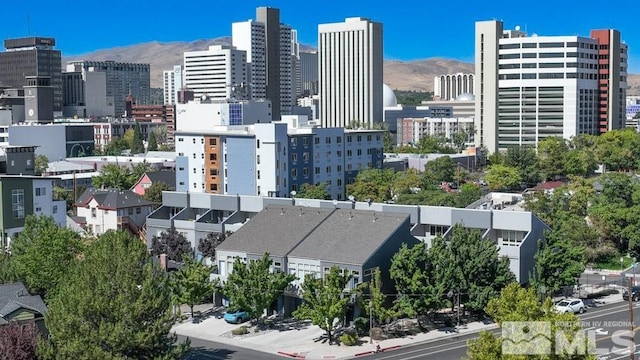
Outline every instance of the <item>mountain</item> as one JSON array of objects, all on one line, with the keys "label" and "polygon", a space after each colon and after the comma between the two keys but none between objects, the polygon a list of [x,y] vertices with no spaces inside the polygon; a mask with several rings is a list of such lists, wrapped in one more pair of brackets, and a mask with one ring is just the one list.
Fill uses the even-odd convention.
[{"label": "mountain", "polygon": [[[99,50],[86,54],[75,56],[63,57],[63,65],[72,60],[110,60],[133,63],[147,63],[151,65],[151,87],[161,88],[163,83],[163,70],[169,70],[183,62],[183,52],[188,51],[206,50],[210,45],[231,44],[231,36],[210,39],[202,39],[189,42],[160,42],[156,41],[120,47]],[[385,60],[384,65],[384,82],[393,89],[421,91],[433,91],[433,80],[436,75],[461,72],[466,73],[474,73],[474,64],[445,58],[431,58],[429,59],[409,61]],[[640,95],[640,74],[628,74],[628,95]],[[317,50],[312,46],[301,43],[300,50],[308,52]]]}]

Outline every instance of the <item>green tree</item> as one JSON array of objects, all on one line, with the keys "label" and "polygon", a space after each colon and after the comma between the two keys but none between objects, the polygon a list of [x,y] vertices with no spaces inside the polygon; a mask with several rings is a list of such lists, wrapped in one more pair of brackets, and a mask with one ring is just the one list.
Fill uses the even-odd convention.
[{"label": "green tree", "polygon": [[396,172],[392,180],[391,187],[391,194],[392,199],[401,194],[409,194],[414,192],[414,190],[419,188],[421,184],[421,177],[417,170],[411,168],[404,171]]},{"label": "green tree", "polygon": [[640,135],[633,129],[621,129],[607,132],[597,137],[594,154],[597,161],[605,166],[606,171],[634,170],[638,169],[638,160],[640,157]]},{"label": "green tree", "polygon": [[154,133],[156,138],[156,142],[161,146],[163,145],[166,146],[168,142],[168,130],[166,125],[162,125],[162,126],[155,127],[152,131],[152,133]]},{"label": "green tree", "polygon": [[514,146],[507,149],[504,160],[504,165],[519,169],[520,177],[527,185],[536,185],[541,179],[538,169],[537,157],[535,149],[517,146]]},{"label": "green tree", "polygon": [[134,143],[135,131],[135,126],[134,128],[130,128],[126,130],[122,137],[122,139],[126,145],[126,149],[132,149],[133,141]]},{"label": "green tree", "polygon": [[162,254],[166,254],[168,260],[182,262],[185,255],[190,256],[194,253],[190,243],[183,234],[179,232],[173,226],[166,231],[162,231],[159,235],[154,235],[152,238],[151,253],[152,256],[158,256]]},{"label": "green tree", "polygon": [[383,152],[388,153],[394,152],[396,141],[392,133],[388,130],[386,130],[383,136]]},{"label": "green tree", "polygon": [[509,190],[518,188],[522,181],[521,175],[519,170],[520,169],[504,165],[490,165],[484,178],[487,183],[490,190],[494,191],[505,190]]},{"label": "green tree", "polygon": [[386,305],[386,295],[382,290],[382,276],[379,268],[375,268],[370,280],[366,285],[368,292],[368,296],[369,300],[368,304],[363,304],[363,307],[373,320],[371,327],[387,323],[396,316],[396,312],[391,309],[388,309]]},{"label": "green tree", "polygon": [[22,281],[16,268],[15,262],[12,258],[10,254],[2,249],[0,249],[0,284],[4,284],[16,282]]},{"label": "green tree", "polygon": [[136,164],[132,169],[131,167],[131,171],[132,187],[145,173],[154,171],[155,169],[146,160]]},{"label": "green tree", "polygon": [[538,168],[542,176],[543,180],[554,180],[565,176],[566,174],[564,167],[568,148],[566,140],[560,137],[550,137],[538,142]]},{"label": "green tree", "polygon": [[46,172],[47,169],[49,164],[49,159],[44,155],[36,155],[34,163],[35,176],[39,176]]},{"label": "green tree", "polygon": [[316,199],[327,200],[331,198],[327,190],[327,183],[322,183],[314,185],[308,183],[304,183],[294,197],[298,198],[309,199]]},{"label": "green tree", "polygon": [[395,89],[394,92],[398,104],[401,104],[407,106],[417,105],[421,105],[423,101],[429,101],[433,99],[433,93],[429,92],[423,92],[411,90],[401,90]]},{"label": "green tree", "polygon": [[440,185],[441,182],[453,182],[455,178],[455,174],[457,166],[449,156],[442,156],[427,162],[424,169],[424,188],[429,188],[434,185]]},{"label": "green tree", "polygon": [[61,282],[59,291],[51,301],[44,320],[52,337],[38,349],[40,359],[108,359],[139,358],[178,359],[188,351],[189,342],[178,345],[176,336],[168,335],[175,320],[171,313],[171,293],[167,274],[152,262],[143,243],[125,232],[109,232],[102,235],[88,246],[82,259],[76,265],[69,268],[65,277]]},{"label": "green tree", "polygon": [[145,151],[142,134],[141,131],[140,124],[137,120],[135,125],[133,137],[131,145],[131,154],[145,153]]},{"label": "green tree", "polygon": [[192,318],[194,305],[203,301],[206,297],[211,295],[216,287],[216,283],[212,282],[210,278],[213,269],[205,264],[190,257],[186,256],[184,260],[184,266],[172,276],[173,288],[180,303],[188,305],[190,309]]},{"label": "green tree", "polygon": [[156,133],[152,131],[150,135],[149,136],[149,140],[147,150],[150,151],[157,151],[158,149],[157,137]]},{"label": "green tree", "polygon": [[[398,312],[407,316],[412,317],[422,314],[426,314],[433,310],[441,308],[444,304],[444,295],[449,289],[436,278],[435,265],[430,256],[431,252],[427,251],[426,245],[422,242],[409,248],[405,243],[401,248],[392,258],[390,270],[390,276],[395,284],[396,290],[399,295],[394,301],[394,306]],[[436,246],[441,245],[441,243],[433,245]]]},{"label": "green tree", "polygon": [[[548,355],[536,355],[535,359],[572,360],[596,360],[595,354],[588,354],[587,342],[581,350],[585,355],[562,353],[556,354],[556,334],[560,331],[566,331],[565,334],[573,334],[583,329],[579,318],[574,314],[569,313],[561,314],[553,310],[554,305],[548,297],[541,305],[538,301],[538,297],[534,289],[525,289],[515,282],[507,286],[501,291],[500,296],[490,300],[486,308],[486,312],[501,327],[507,322],[516,321],[549,322],[551,332],[548,337],[553,353]],[[520,355],[502,354],[503,344],[503,339],[488,331],[482,331],[479,337],[468,341],[468,350],[467,355],[469,359],[476,360],[503,359],[513,360],[528,359],[532,357],[528,355]],[[522,343],[526,347],[529,343]],[[541,349],[531,349],[532,351]]]},{"label": "green tree", "polygon": [[[102,151],[96,151],[96,155],[102,155],[117,156],[121,155],[123,151],[130,148],[130,142],[124,138],[114,137],[109,143],[105,145]],[[125,136],[127,135],[125,132]]]},{"label": "green tree", "polygon": [[200,239],[200,241],[198,244],[198,250],[202,255],[203,257],[208,258],[215,259],[216,247],[222,243],[225,239],[233,233],[231,231],[227,231],[224,233],[216,232],[212,232],[208,233],[204,239]]},{"label": "green tree", "polygon": [[273,304],[291,282],[296,279],[295,275],[282,272],[271,272],[273,261],[266,252],[262,258],[251,262],[247,265],[238,258],[234,261],[233,270],[229,275],[223,288],[223,292],[233,306],[241,308],[245,310],[252,319],[260,319],[266,309]]},{"label": "green tree", "polygon": [[83,244],[77,233],[65,227],[59,227],[52,217],[30,215],[25,218],[25,227],[11,244],[12,258],[18,274],[25,282],[30,291],[44,296],[48,296],[55,291],[59,283],[67,276],[68,268],[72,266],[83,249]]},{"label": "green tree", "polygon": [[585,250],[583,246],[571,243],[564,233],[558,230],[546,232],[545,241],[539,242],[539,247],[535,257],[535,264],[532,283],[534,289],[544,290],[549,294],[557,292],[564,286],[570,286],[575,284],[585,268]]},{"label": "green tree", "polygon": [[105,164],[100,171],[100,175],[93,178],[93,185],[95,188],[114,189],[126,190],[131,188],[138,179],[135,179],[131,171],[128,167],[122,166],[115,164]]},{"label": "green tree", "polygon": [[347,194],[352,195],[359,201],[364,201],[368,199],[374,202],[383,202],[391,199],[391,188],[394,177],[393,169],[366,169],[359,172],[354,183],[347,185]]},{"label": "green tree", "polygon": [[294,318],[301,320],[306,320],[310,319],[314,325],[318,326],[325,331],[330,345],[332,343],[336,319],[341,320],[347,311],[347,306],[350,300],[350,294],[345,294],[344,290],[351,279],[351,275],[347,271],[334,266],[321,278],[311,275],[306,275],[302,287],[302,292],[303,302],[293,313]]},{"label": "green tree", "polygon": [[145,190],[144,199],[154,202],[157,206],[162,204],[162,191],[169,191],[170,187],[165,182],[159,181],[153,183],[150,187]]},{"label": "green tree", "polygon": [[442,136],[437,136],[433,135],[423,134],[420,138],[417,146],[419,154],[445,153],[455,153],[456,149],[448,145],[445,138]]}]

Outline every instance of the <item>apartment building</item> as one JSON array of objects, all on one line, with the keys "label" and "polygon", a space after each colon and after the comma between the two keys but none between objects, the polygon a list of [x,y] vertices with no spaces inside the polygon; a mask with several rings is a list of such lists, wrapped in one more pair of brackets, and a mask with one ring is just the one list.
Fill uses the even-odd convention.
[{"label": "apartment building", "polygon": [[216,101],[224,101],[236,98],[239,100],[245,99],[242,89],[248,84],[247,79],[247,71],[246,67],[247,59],[246,52],[227,45],[211,45],[208,50],[200,51],[192,51],[184,53],[184,79],[185,87],[193,91],[194,97],[199,99],[206,98]]}]

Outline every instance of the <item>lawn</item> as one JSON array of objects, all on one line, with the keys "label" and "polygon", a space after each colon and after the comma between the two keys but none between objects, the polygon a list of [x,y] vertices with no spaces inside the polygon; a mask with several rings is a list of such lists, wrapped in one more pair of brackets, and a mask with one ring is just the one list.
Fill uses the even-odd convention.
[{"label": "lawn", "polygon": [[625,269],[631,266],[633,261],[633,258],[624,255],[622,265],[620,260],[621,258],[620,256],[616,256],[609,259],[598,262],[592,265],[595,269],[618,270]]}]

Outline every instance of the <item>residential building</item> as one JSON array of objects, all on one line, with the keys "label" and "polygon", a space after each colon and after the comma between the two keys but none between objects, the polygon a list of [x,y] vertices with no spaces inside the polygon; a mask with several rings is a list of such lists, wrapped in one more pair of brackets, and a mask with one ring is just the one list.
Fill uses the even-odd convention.
[{"label": "residential building", "polygon": [[61,51],[54,49],[56,43],[55,38],[43,37],[26,37],[24,38],[6,39],[4,42],[5,52],[0,52],[0,87],[11,88],[23,88],[27,83],[26,77],[31,76],[38,76],[50,78],[50,84],[53,89],[53,111],[58,112],[62,112],[62,76]]},{"label": "residential building", "polygon": [[347,18],[343,23],[320,24],[318,28],[318,45],[320,112],[320,119],[323,127],[345,127],[355,121],[370,127],[377,123],[381,123],[383,119],[383,49],[382,24],[363,18]]},{"label": "residential building", "polygon": [[167,70],[163,71],[163,97],[165,105],[174,105],[178,103],[178,91],[182,90],[183,86],[183,76],[182,65],[175,65],[172,70]]},{"label": "residential building", "polygon": [[6,325],[14,322],[19,324],[23,324],[30,321],[33,321],[42,336],[47,334],[44,322],[44,316],[47,310],[45,303],[39,295],[30,295],[23,283],[9,283],[5,284],[0,284],[0,326]]},{"label": "residential building", "polygon": [[464,118],[454,118],[450,117],[444,118],[425,117],[423,118],[405,118],[401,120],[402,135],[401,142],[402,145],[415,144],[419,143],[421,137],[426,135],[431,136],[441,137],[453,143],[454,135],[459,132],[464,132],[468,134],[465,144],[465,148],[474,146],[474,117]]},{"label": "residential building", "polygon": [[88,164],[94,167],[95,171],[100,171],[102,167],[108,164],[112,164],[132,168],[142,163],[146,163],[150,167],[155,170],[171,170],[175,168],[175,164],[176,156],[175,152],[153,151],[149,151],[144,154],[116,156],[92,156],[71,158],[67,158],[67,161],[76,164]]},{"label": "residential building", "polygon": [[[47,168],[43,173],[43,175],[55,178],[54,182],[54,186],[60,187],[70,191],[74,191],[78,188],[86,188],[93,187],[92,178],[101,174],[93,168],[95,167],[90,164],[77,164],[64,160],[59,160],[57,161],[50,161]],[[81,194],[75,194],[74,198],[78,198],[76,197]]]},{"label": "residential building", "polygon": [[106,72],[89,71],[83,71],[78,67],[70,63],[62,74],[63,88],[63,116],[68,117],[90,118],[111,117],[115,117],[114,96],[107,96],[107,76]]},{"label": "residential building", "polygon": [[484,158],[480,149],[476,148],[470,147],[457,154],[428,154],[406,153],[384,153],[384,167],[393,169],[397,172],[412,169],[419,171],[425,171],[425,166],[432,161],[445,156],[450,158],[456,165],[468,171],[474,171],[480,166],[484,165]]},{"label": "residential building", "polygon": [[87,230],[96,235],[100,235],[110,230],[127,230],[136,235],[144,235],[143,227],[147,217],[152,211],[154,206],[153,202],[146,200],[139,196],[131,190],[123,190],[111,189],[103,190],[90,188],[85,190],[74,205],[76,208],[76,216],[75,220]]},{"label": "residential building", "polygon": [[267,100],[245,100],[241,101],[194,101],[184,104],[180,104],[176,105],[176,121],[178,122],[177,131],[206,131],[212,129],[217,126],[223,126],[246,125],[258,123],[266,123],[271,122],[272,113],[272,104]]},{"label": "residential building", "polygon": [[151,103],[150,71],[150,64],[132,63],[123,63],[112,61],[96,61],[81,60],[68,62],[67,71],[79,72],[83,74],[87,72],[101,72],[105,73],[106,83],[106,89],[107,105],[112,98],[114,109],[114,117],[120,117],[126,115],[126,99],[128,95],[133,96],[139,104],[147,104]]},{"label": "residential building", "polygon": [[246,51],[250,100],[268,99],[273,104],[272,120],[279,120],[281,115],[289,115],[294,101],[291,57],[292,51],[292,42],[291,27],[280,22],[280,13],[279,9],[268,7],[257,7],[256,12],[256,20],[248,20],[244,22],[236,22],[232,24],[232,44],[239,50]]},{"label": "residential building", "polygon": [[[510,268],[520,283],[528,285],[535,263],[534,256],[548,226],[533,214],[518,207],[523,196],[517,194],[490,194],[465,209],[445,207],[372,203],[357,199],[353,201],[333,201],[293,198],[277,198],[257,196],[212,194],[176,191],[163,193],[163,205],[147,217],[147,247],[151,246],[151,237],[173,226],[189,240],[195,249],[208,232],[223,233],[230,230],[241,239],[242,247],[234,246],[232,241],[218,250],[217,258],[220,274],[224,270],[227,274],[232,270],[226,262],[238,256],[247,259],[260,256],[273,245],[272,254],[275,258],[286,256],[286,261],[280,261],[281,269],[288,272],[290,267],[297,274],[302,268],[297,264],[308,264],[309,268],[303,266],[304,270],[324,272],[325,264],[344,265],[344,254],[354,257],[351,270],[359,271],[361,281],[366,281],[368,266],[358,270],[358,262],[374,253],[373,247],[380,244],[380,239],[389,236],[390,244],[395,244],[396,237],[391,234],[404,234],[408,231],[414,237],[430,246],[432,239],[439,235],[450,237],[452,227],[456,224],[480,231],[483,238],[496,244],[500,256],[507,256],[510,261]],[[311,240],[308,245],[287,249],[295,236],[304,244],[306,233]],[[249,239],[258,225],[266,222],[272,225],[260,227],[260,236]],[[359,224],[356,228],[340,223],[350,217]],[[391,255],[381,248],[379,255],[384,254],[387,265]],[[346,249],[350,246],[362,246],[361,251]],[[242,228],[251,224],[255,219],[257,223],[241,233]],[[319,232],[312,231],[313,224],[319,224]],[[259,213],[266,209],[265,217],[257,217]],[[349,234],[349,241],[344,241],[344,234]],[[396,224],[397,228],[392,227],[388,220]],[[365,243],[370,234],[371,242]],[[226,265],[220,265],[218,261],[224,261]],[[378,218],[382,227],[377,227]],[[280,243],[273,239],[284,239]],[[295,265],[289,267],[287,261]],[[324,239],[324,246],[319,239]],[[379,232],[374,235],[370,231]]]},{"label": "residential building", "polygon": [[476,49],[475,73],[480,81],[475,81],[477,146],[486,146],[491,153],[512,146],[537,146],[538,142],[549,137],[558,136],[568,139],[579,134],[597,134],[624,127],[627,66],[627,45],[621,42],[619,32],[615,30],[593,30],[590,37],[572,36],[529,36],[518,28],[503,31],[503,23],[499,21],[482,21],[476,23],[475,45]]},{"label": "residential building", "polygon": [[176,175],[174,171],[164,170],[166,171],[158,171],[148,172],[144,173],[138,181],[132,186],[131,190],[135,193],[140,196],[144,196],[147,189],[151,187],[155,183],[161,182],[166,184],[168,188],[167,190],[175,190],[176,186]]},{"label": "residential building", "polygon": [[285,197],[290,195],[292,191],[299,191],[303,184],[325,184],[330,197],[338,200],[345,198],[346,185],[352,182],[360,170],[371,168],[382,168],[382,130],[345,130],[341,128],[322,128],[315,126],[299,126],[284,122],[242,126],[221,126],[206,130],[177,131],[176,136],[176,168],[177,190],[182,191]]},{"label": "residential building", "polygon": [[434,77],[434,100],[453,100],[462,94],[473,94],[475,90],[474,87],[474,74],[459,73],[454,74],[445,74]]},{"label": "residential building", "polygon": [[[134,129],[137,123],[140,125],[141,134],[144,141],[148,141],[150,134],[156,129],[167,125],[167,142],[173,134],[169,130],[168,122],[147,122],[143,121],[137,122],[135,120],[122,119],[116,121],[88,123],[86,124],[93,127],[93,136],[95,148],[102,149],[115,138],[122,138],[127,130]],[[156,107],[157,110],[150,111],[145,105],[143,109],[138,110],[135,106],[132,108],[137,115],[142,118],[151,118],[151,114],[157,119],[165,118],[168,120],[173,117],[173,107],[171,106],[165,108],[164,105],[151,105],[151,107]],[[142,114],[150,114],[150,117],[142,116]]]},{"label": "residential building", "polygon": [[245,98],[244,89],[247,83],[246,65],[247,61],[246,52],[227,45],[211,45],[208,50],[202,51],[192,51],[184,53],[184,79],[185,87],[194,92],[195,98],[207,98],[216,101],[227,101],[233,99],[241,100]]}]

